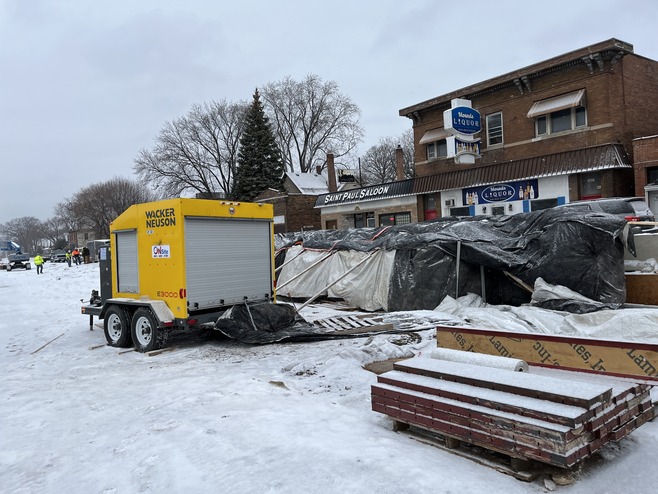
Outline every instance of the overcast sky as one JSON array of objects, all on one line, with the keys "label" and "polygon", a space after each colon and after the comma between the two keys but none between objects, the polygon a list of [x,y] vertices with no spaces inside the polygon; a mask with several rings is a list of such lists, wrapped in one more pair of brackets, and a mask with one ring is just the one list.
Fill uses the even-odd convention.
[{"label": "overcast sky", "polygon": [[186,114],[196,102],[250,100],[255,88],[290,77],[299,81],[309,74],[338,83],[340,91],[360,107],[365,139],[358,152],[362,155],[382,137],[395,137],[411,127],[411,121],[398,115],[399,109],[612,37],[634,44],[635,53],[658,61],[658,4],[653,0],[634,1],[590,0],[557,0],[550,3],[478,0],[463,3],[432,0],[335,0],[327,3],[308,0],[184,0],[32,0],[0,0],[0,223],[30,215],[44,221],[54,215],[54,206],[86,186],[120,176],[133,179],[133,159],[141,148],[150,148],[163,124]]}]

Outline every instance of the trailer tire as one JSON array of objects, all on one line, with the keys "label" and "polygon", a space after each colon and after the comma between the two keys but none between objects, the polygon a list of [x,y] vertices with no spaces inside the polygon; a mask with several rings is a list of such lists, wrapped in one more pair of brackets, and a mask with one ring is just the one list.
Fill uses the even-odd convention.
[{"label": "trailer tire", "polygon": [[136,350],[140,352],[147,352],[162,348],[166,345],[168,333],[166,329],[159,327],[157,320],[150,309],[145,307],[141,307],[133,314],[131,326],[132,337]]},{"label": "trailer tire", "polygon": [[104,317],[104,331],[107,342],[109,346],[124,348],[132,346],[132,341],[130,327],[130,317],[126,310],[116,305],[111,305],[107,310]]}]

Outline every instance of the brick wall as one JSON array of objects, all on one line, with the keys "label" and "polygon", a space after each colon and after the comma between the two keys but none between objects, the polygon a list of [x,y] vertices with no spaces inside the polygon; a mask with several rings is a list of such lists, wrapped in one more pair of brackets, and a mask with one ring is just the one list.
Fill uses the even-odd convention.
[{"label": "brick wall", "polygon": [[292,194],[268,189],[259,195],[256,199],[257,202],[262,202],[272,204],[274,216],[283,216],[286,223],[275,225],[275,233],[297,232],[301,231],[302,227],[305,229],[321,229],[321,223],[320,210],[314,208],[318,196],[312,195]]},{"label": "brick wall", "polygon": [[635,176],[635,195],[640,196],[645,196],[645,186],[648,182],[648,169],[658,169],[658,136],[653,136],[634,140],[633,145]]}]

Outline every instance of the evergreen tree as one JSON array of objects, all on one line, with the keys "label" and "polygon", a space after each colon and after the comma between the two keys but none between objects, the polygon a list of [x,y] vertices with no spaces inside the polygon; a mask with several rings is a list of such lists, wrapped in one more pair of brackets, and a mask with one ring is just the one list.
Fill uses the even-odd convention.
[{"label": "evergreen tree", "polygon": [[281,190],[283,183],[284,167],[280,152],[269,124],[269,120],[265,114],[258,90],[256,90],[253,97],[253,101],[247,112],[244,129],[240,141],[240,148],[238,156],[238,164],[233,191],[234,199],[241,201],[251,201],[259,194],[267,188]]}]

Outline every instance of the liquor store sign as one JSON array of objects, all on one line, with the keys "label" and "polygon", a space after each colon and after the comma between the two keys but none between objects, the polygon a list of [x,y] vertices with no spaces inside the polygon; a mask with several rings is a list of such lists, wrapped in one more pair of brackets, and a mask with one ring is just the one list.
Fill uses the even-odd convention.
[{"label": "liquor store sign", "polygon": [[455,163],[464,164],[474,164],[476,159],[480,157],[480,138],[475,137],[481,130],[481,114],[471,106],[471,101],[458,98],[451,100],[451,108],[444,111],[443,115],[444,125],[444,129],[452,135],[447,138],[447,157],[454,158]]},{"label": "liquor store sign", "polygon": [[519,200],[531,200],[539,197],[539,188],[537,179],[528,180],[503,183],[481,187],[466,188],[462,192],[463,196],[462,198],[464,205],[468,205],[507,202]]},{"label": "liquor store sign", "polygon": [[481,116],[479,112],[471,107],[463,106],[457,106],[457,107],[444,111],[444,127],[446,131],[459,135],[473,135],[479,133],[481,130]]}]

